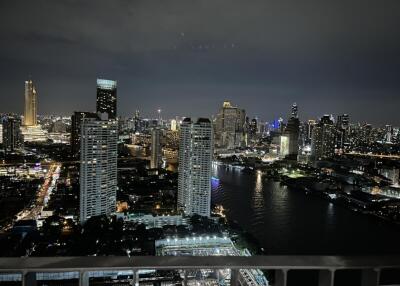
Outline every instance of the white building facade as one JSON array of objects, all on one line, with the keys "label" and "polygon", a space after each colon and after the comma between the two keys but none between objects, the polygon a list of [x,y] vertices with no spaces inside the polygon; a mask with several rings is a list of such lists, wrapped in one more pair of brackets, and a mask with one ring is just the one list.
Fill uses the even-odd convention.
[{"label": "white building facade", "polygon": [[80,222],[83,223],[92,216],[105,215],[109,215],[115,211],[116,205],[117,177],[117,156],[118,124],[116,120],[100,120],[88,118],[83,120],[81,131],[81,155],[80,178]]},{"label": "white building facade", "polygon": [[185,214],[190,215],[196,214],[208,217],[210,216],[211,186],[211,173],[213,150],[213,130],[212,125],[209,119],[199,118],[195,123],[189,118],[185,118],[181,124],[180,135],[178,189],[178,209],[182,210]]}]

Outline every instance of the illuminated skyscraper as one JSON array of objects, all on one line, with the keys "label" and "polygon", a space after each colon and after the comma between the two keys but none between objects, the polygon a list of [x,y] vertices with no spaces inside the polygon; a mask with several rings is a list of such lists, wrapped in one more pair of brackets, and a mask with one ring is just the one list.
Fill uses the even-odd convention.
[{"label": "illuminated skyscraper", "polygon": [[97,103],[96,107],[97,113],[107,113],[110,120],[111,119],[116,119],[117,115],[117,82],[112,80],[101,79],[97,79]]},{"label": "illuminated skyscraper", "polygon": [[71,117],[71,132],[70,141],[71,155],[76,158],[79,158],[80,150],[80,149],[81,127],[82,123],[85,118],[98,118],[97,114],[93,112],[74,112],[74,113]]},{"label": "illuminated skyscraper", "polygon": [[152,141],[151,150],[151,157],[150,168],[154,169],[158,169],[161,166],[162,160],[161,135],[162,131],[158,128],[154,128],[152,131],[151,136]]},{"label": "illuminated skyscraper", "polygon": [[31,79],[27,81],[25,81],[25,98],[24,119],[24,125],[27,126],[36,126],[37,124],[37,93],[34,85]]},{"label": "illuminated skyscraper", "polygon": [[337,117],[337,127],[341,129],[347,129],[349,128],[350,120],[349,115],[347,114],[342,114]]},{"label": "illuminated skyscraper", "polygon": [[179,163],[178,178],[178,209],[183,210],[185,214],[190,215],[196,214],[209,217],[210,215],[211,193],[211,170],[213,150],[213,130],[212,125],[209,119],[201,118],[194,122],[189,118],[185,118],[181,124],[180,133]]},{"label": "illuminated skyscraper", "polygon": [[311,119],[310,121],[309,119],[306,125],[306,129],[305,134],[306,134],[305,143],[307,145],[311,145],[312,137],[312,133],[314,128],[316,124],[316,121]]},{"label": "illuminated skyscraper", "polygon": [[135,134],[137,132],[141,132],[142,130],[142,126],[141,121],[140,114],[139,110],[136,110],[134,116],[134,130]]},{"label": "illuminated skyscraper", "polygon": [[171,121],[170,130],[173,131],[177,131],[177,120],[173,119]]},{"label": "illuminated skyscraper", "polygon": [[298,107],[296,103],[293,103],[291,113],[291,117],[296,118],[298,118]]},{"label": "illuminated skyscraper", "polygon": [[218,114],[216,120],[215,138],[216,142],[216,147],[224,149],[234,149],[241,146],[245,145],[244,127],[245,125],[245,110],[232,106],[229,101],[225,101]]},{"label": "illuminated skyscraper", "polygon": [[257,133],[258,129],[258,122],[257,118],[253,118],[250,123],[249,132],[251,137],[255,137]]},{"label": "illuminated skyscraper", "polygon": [[37,94],[36,89],[31,79],[27,81],[25,81],[25,91],[24,114],[24,118],[23,123],[21,127],[21,132],[24,142],[43,142],[48,139],[47,135],[47,131],[42,129],[40,125],[38,125],[37,118]]},{"label": "illuminated skyscraper", "polygon": [[393,127],[390,125],[386,125],[385,128],[385,138],[384,138],[386,143],[392,143],[393,131]]},{"label": "illuminated skyscraper", "polygon": [[80,156],[81,160],[80,171],[80,222],[83,223],[92,216],[105,215],[109,215],[115,211],[116,205],[117,175],[117,156],[118,124],[116,120],[107,120],[106,114],[102,114],[102,120],[90,118],[84,118],[81,127],[81,152]]},{"label": "illuminated skyscraper", "polygon": [[335,134],[336,130],[333,121],[329,115],[324,115],[313,129],[312,138],[312,148],[311,152],[315,160],[319,160],[333,157],[335,153]]},{"label": "illuminated skyscraper", "polygon": [[281,137],[281,156],[283,157],[287,156],[293,159],[297,159],[298,152],[299,148],[299,130],[300,122],[298,118],[298,112],[297,105],[293,103],[291,114],[287,124]]},{"label": "illuminated skyscraper", "polygon": [[336,139],[336,148],[340,150],[344,150],[347,145],[348,147],[349,143],[349,120],[349,115],[347,114],[342,114],[337,117],[336,128],[337,126]]},{"label": "illuminated skyscraper", "polygon": [[281,135],[280,138],[280,150],[279,155],[283,158],[289,155],[289,145],[290,139],[288,135]]},{"label": "illuminated skyscraper", "polygon": [[293,159],[296,159],[298,154],[299,146],[299,127],[300,123],[298,118],[296,117],[291,117],[288,121],[288,122],[283,133],[282,137],[286,137],[287,142],[283,141],[283,142],[287,144],[287,153],[283,155],[285,156],[289,156]]},{"label": "illuminated skyscraper", "polygon": [[8,116],[3,119],[2,128],[2,134],[4,150],[7,152],[11,152],[15,150],[16,148],[20,147],[22,142],[21,138],[20,129],[20,121],[16,118],[13,116]]}]

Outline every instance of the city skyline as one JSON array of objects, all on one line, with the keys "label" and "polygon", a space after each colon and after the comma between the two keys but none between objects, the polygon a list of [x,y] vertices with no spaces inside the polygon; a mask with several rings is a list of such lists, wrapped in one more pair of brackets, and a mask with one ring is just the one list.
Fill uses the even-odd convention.
[{"label": "city skyline", "polygon": [[[259,122],[272,124],[277,120],[285,120],[293,116],[293,108],[296,108],[296,117],[298,117],[301,123],[311,120],[318,120],[330,115],[335,122],[340,119],[342,115],[350,116],[352,120],[351,124],[368,124],[377,127],[384,127],[388,125],[396,127],[400,125],[394,124],[387,122],[375,123],[367,120],[363,121],[358,120],[353,117],[352,114],[338,112],[338,113],[329,112],[321,113],[312,117],[302,117],[303,106],[300,106],[300,116],[298,113],[298,106],[297,102],[292,102],[292,110],[288,112],[287,110],[282,112],[275,117],[259,116],[256,114],[250,114],[245,112],[248,118],[259,121]],[[116,99],[116,81],[110,80],[106,80],[97,78],[97,94],[94,99],[97,101],[96,105],[85,109],[81,108],[78,108],[69,114],[64,112],[58,113],[53,112],[51,113],[41,113],[37,112],[37,105],[35,105],[36,117],[41,116],[45,117],[48,116],[52,116],[73,117],[74,113],[83,112],[82,110],[87,113],[97,114],[102,113],[99,109],[98,104],[99,81],[107,81],[115,85],[113,100],[114,109],[118,109],[118,102]],[[175,121],[179,117],[183,118],[192,116],[189,114],[197,114],[195,108],[194,112],[176,115],[178,114],[165,115],[162,109],[159,108],[153,112],[151,112],[143,117],[141,110],[136,109],[133,114],[116,114],[116,110],[111,112],[115,113],[112,118],[131,118],[136,118],[138,111],[142,117],[142,118],[166,121],[172,120]],[[26,87],[25,90],[25,101],[22,113],[11,111],[4,112],[0,111],[0,114],[9,114],[22,116],[22,120],[26,111]],[[208,118],[215,120],[218,120],[219,114],[218,108],[212,107],[217,110],[209,114]],[[218,104],[223,104],[233,102],[229,98],[217,103]],[[197,118],[202,116],[193,116]],[[28,82],[32,82],[31,78]],[[283,109],[287,109],[286,105]],[[275,112],[275,114],[279,114],[279,112]],[[25,81],[25,86],[27,82]]]},{"label": "city skyline", "polygon": [[348,285],[400,285],[400,116],[400,0],[301,1],[291,0],[184,0],[100,0],[0,1],[0,146],[0,285],[81,285],[247,286]]},{"label": "city skyline", "polygon": [[[398,1],[375,1],[368,3],[352,0],[343,8],[340,3],[322,3],[315,1],[305,4],[288,1],[277,3],[261,1],[245,6],[243,1],[214,3],[210,6],[199,3],[181,3],[177,1],[144,3],[136,1],[118,2],[110,8],[106,2],[98,1],[94,8],[90,5],[76,5],[70,2],[47,3],[45,10],[41,9],[42,3],[15,3],[2,4],[0,31],[7,42],[0,47],[0,57],[3,63],[0,68],[1,81],[0,98],[2,105],[0,112],[22,112],[23,92],[20,82],[31,76],[34,80],[41,98],[38,108],[39,114],[55,113],[68,115],[77,110],[91,110],[95,94],[93,83],[96,78],[109,78],[118,80],[119,114],[129,116],[137,109],[147,116],[156,115],[157,109],[162,108],[164,117],[183,116],[202,116],[216,114],[219,103],[229,99],[237,105],[245,107],[248,113],[267,119],[285,115],[286,106],[296,101],[301,108],[300,118],[306,120],[328,113],[336,114],[349,113],[355,121],[382,125],[386,124],[399,125],[396,106],[400,103],[398,73],[400,62],[396,52],[399,46],[399,19],[396,15],[400,8]],[[112,24],[106,21],[109,11],[119,15]],[[189,114],[183,114],[183,110],[189,110],[194,104],[197,108]],[[150,13],[157,21],[151,22]]]}]

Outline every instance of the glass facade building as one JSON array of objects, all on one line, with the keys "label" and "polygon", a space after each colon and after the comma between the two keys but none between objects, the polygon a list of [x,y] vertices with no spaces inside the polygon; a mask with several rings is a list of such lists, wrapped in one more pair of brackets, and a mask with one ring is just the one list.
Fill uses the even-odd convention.
[{"label": "glass facade building", "polygon": [[111,119],[116,119],[117,113],[117,82],[112,80],[101,79],[97,79],[97,94],[96,109],[97,113],[107,113],[110,120]]}]

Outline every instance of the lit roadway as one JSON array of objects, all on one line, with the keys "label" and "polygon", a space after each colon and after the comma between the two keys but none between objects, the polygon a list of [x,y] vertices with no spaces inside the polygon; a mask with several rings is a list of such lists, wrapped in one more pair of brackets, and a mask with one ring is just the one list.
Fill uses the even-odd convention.
[{"label": "lit roadway", "polygon": [[374,154],[355,152],[349,152],[344,154],[347,155],[361,156],[370,157],[385,158],[390,159],[400,159],[400,155],[388,155],[378,154]]},{"label": "lit roadway", "polygon": [[52,162],[50,166],[47,173],[46,174],[45,181],[41,187],[37,194],[35,204],[34,202],[34,207],[31,208],[29,207],[23,210],[19,213],[17,215],[17,220],[30,219],[37,219],[41,212],[44,206],[44,204],[45,198],[48,193],[49,187],[52,185],[53,177],[57,169],[58,171],[61,166],[62,165],[60,163],[56,163]]},{"label": "lit roadway", "polygon": [[[33,166],[37,164],[37,162],[26,162],[8,163],[0,162],[0,167],[10,167],[20,165]],[[138,159],[134,157],[127,157],[125,158],[117,158],[118,161],[134,161]],[[40,162],[41,166],[50,166],[54,164],[54,162],[48,161],[50,162],[42,161]],[[76,163],[80,163],[79,159],[74,161],[59,161],[57,162],[61,164],[64,163],[69,163],[71,164]],[[145,157],[148,158],[150,157]]]}]

